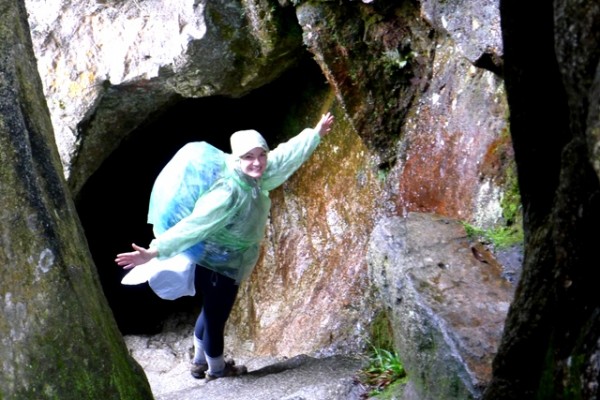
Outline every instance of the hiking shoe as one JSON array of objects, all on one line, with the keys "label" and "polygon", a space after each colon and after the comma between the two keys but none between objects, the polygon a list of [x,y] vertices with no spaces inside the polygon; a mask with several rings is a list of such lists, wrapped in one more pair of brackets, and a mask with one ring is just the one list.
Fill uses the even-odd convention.
[{"label": "hiking shoe", "polygon": [[210,374],[208,371],[205,374],[206,382],[220,378],[225,377],[232,377],[244,375],[248,372],[246,367],[242,365],[243,366],[236,366],[233,361],[225,362],[225,367],[222,373],[217,375]]},{"label": "hiking shoe", "polygon": [[191,370],[191,374],[194,378],[199,379],[204,379],[206,375],[206,373],[208,369],[208,365],[207,363],[203,363],[199,364],[192,363]]}]

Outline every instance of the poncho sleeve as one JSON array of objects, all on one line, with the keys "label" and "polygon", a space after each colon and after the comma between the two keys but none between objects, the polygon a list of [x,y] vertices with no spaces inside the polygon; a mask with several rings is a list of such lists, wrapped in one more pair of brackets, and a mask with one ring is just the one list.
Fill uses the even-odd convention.
[{"label": "poncho sleeve", "polygon": [[262,186],[263,190],[270,191],[284,183],[310,156],[314,151],[320,142],[320,135],[315,129],[307,128],[299,134],[286,142],[280,144],[273,150],[269,152],[268,159],[268,166],[262,178]]}]

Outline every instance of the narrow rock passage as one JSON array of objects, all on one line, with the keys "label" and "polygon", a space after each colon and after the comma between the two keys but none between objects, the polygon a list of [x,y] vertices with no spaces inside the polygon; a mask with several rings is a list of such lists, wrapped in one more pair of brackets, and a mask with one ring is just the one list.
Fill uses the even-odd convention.
[{"label": "narrow rock passage", "polygon": [[132,355],[145,371],[156,400],[185,400],[189,399],[238,400],[359,400],[365,389],[355,381],[357,374],[369,361],[363,356],[337,355],[321,358],[299,355],[288,359],[241,357],[235,357],[236,363],[247,365],[249,372],[246,376],[218,379],[210,382],[194,379],[189,372],[192,343],[188,325],[182,325],[166,326],[162,332],[154,335],[126,335],[125,341]]}]

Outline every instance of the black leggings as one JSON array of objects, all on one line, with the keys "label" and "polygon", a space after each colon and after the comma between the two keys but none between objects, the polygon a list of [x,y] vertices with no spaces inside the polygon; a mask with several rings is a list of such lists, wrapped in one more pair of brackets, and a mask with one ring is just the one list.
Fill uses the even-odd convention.
[{"label": "black leggings", "polygon": [[224,349],[224,328],[237,296],[239,285],[235,283],[235,280],[201,266],[197,264],[195,272],[195,278],[196,288],[202,293],[203,304],[201,312],[197,319],[194,332],[196,336],[203,341],[204,351],[208,356],[213,358],[223,355]]}]

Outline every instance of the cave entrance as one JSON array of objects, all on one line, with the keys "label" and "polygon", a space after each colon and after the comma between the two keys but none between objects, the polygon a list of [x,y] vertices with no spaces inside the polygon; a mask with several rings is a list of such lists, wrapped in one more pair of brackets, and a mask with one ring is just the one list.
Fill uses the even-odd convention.
[{"label": "cave entrance", "polygon": [[255,129],[262,133],[271,148],[313,122],[300,114],[315,107],[315,98],[327,88],[326,82],[315,61],[308,57],[274,82],[240,98],[215,97],[196,99],[183,99],[169,109],[163,111],[132,133],[86,182],[78,196],[77,208],[100,279],[102,287],[122,334],[149,334],[159,332],[166,318],[175,312],[188,313],[194,319],[201,304],[201,298],[187,296],[173,301],[161,300],[147,285],[125,286],[119,283],[126,272],[114,263],[115,254],[131,250],[131,243],[147,246],[153,237],[150,226],[146,222],[149,196],[156,176],[173,155],[185,144],[192,141],[206,141],[229,153],[229,135],[238,129]]}]

